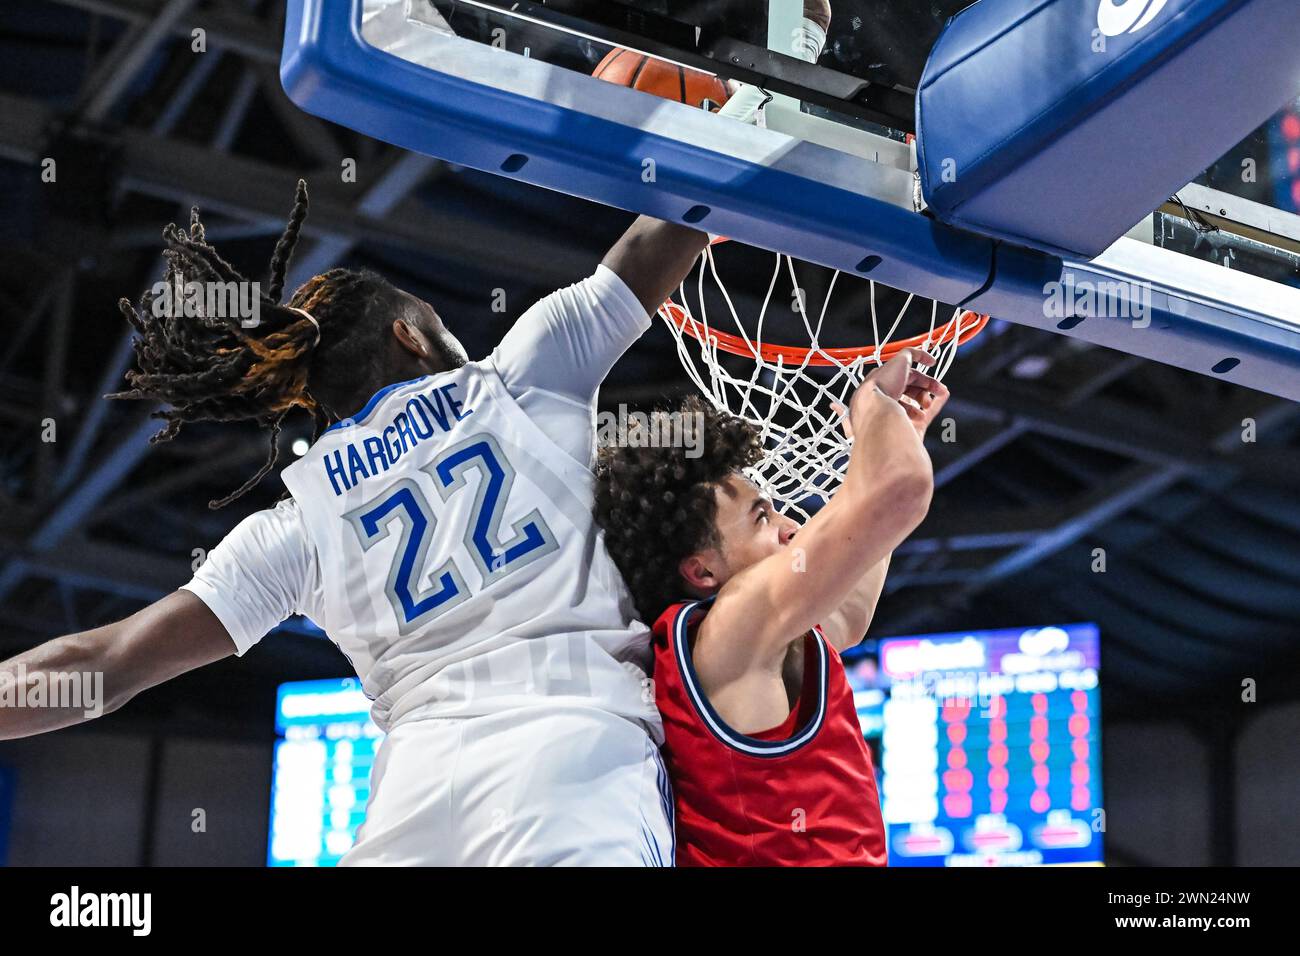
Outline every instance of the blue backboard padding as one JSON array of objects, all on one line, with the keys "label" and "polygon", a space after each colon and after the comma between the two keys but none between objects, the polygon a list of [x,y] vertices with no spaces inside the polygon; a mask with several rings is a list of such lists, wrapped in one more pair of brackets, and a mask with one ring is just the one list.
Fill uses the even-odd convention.
[{"label": "blue backboard padding", "polygon": [[[695,206],[712,210],[697,226],[764,249],[797,250],[800,257],[854,273],[867,257],[879,257],[870,278],[956,304],[980,288],[987,279],[992,253],[990,240],[954,230],[909,211],[817,177],[817,166],[851,158],[822,147],[791,140],[780,169],[745,163],[705,148],[650,133],[635,124],[651,97],[532,60],[511,65],[519,70],[554,70],[547,86],[572,85],[616,104],[619,120],[476,83],[397,58],[366,44],[359,32],[361,3],[353,0],[350,20],[343,19],[344,4],[296,0],[289,4],[281,78],[290,99],[309,112],[396,145],[462,165],[498,174],[513,155],[528,157],[510,178],[680,223]],[[683,123],[698,120],[698,109],[653,99],[654,111],[679,110]],[[655,180],[647,184],[642,177],[645,157],[655,159]],[[783,139],[770,131],[745,129],[742,134]],[[865,170],[874,164],[853,158]],[[805,176],[787,170],[814,170]]]},{"label": "blue backboard padding", "polygon": [[[1300,401],[1300,372],[1296,367],[1300,336],[1294,329],[1216,310],[1209,312],[1190,300],[1156,291],[1151,295],[1149,324],[1136,324],[1124,317],[1087,317],[1070,326],[1067,334],[1101,346],[1207,374]],[[969,301],[969,308],[994,315],[1014,315],[1018,323],[1056,332],[1066,331],[1058,325],[1062,320],[1041,308],[1045,286],[1070,275],[1078,284],[1108,282],[1107,271],[1082,260],[1062,260],[1009,244],[998,246],[993,278],[986,289]],[[1216,366],[1235,358],[1238,363],[1222,373],[1212,373]],[[1041,304],[1037,311],[1024,306],[1029,300]]]},{"label": "blue backboard padding", "polygon": [[[365,43],[360,34],[361,1],[320,0],[289,0],[281,80],[292,101],[313,114],[407,149],[616,207],[682,223],[695,206],[710,210],[696,225],[711,232],[856,274],[860,263],[871,259],[870,278],[891,286],[1024,324],[1066,332],[1043,310],[1044,286],[1061,278],[1062,258],[944,224],[869,194],[870,176],[907,175],[855,156],[736,123],[725,128],[728,144],[716,142],[726,120],[537,61],[457,38],[446,37],[447,65],[423,66],[394,57]],[[1300,400],[1300,329],[1261,322],[1248,309],[1236,317],[1235,306],[1159,295],[1154,300],[1155,321],[1138,335],[1118,321],[1088,319],[1067,334],[1208,374],[1227,357],[1239,360],[1219,378]],[[483,74],[483,56],[501,57],[501,70],[529,77],[547,96],[520,94]],[[1055,198],[1030,194],[1016,203],[1056,214]],[[664,133],[667,116],[669,133],[680,126],[710,133],[693,140]],[[644,158],[656,160],[655,182],[642,180]],[[1236,139],[1218,139],[1216,151]]]},{"label": "blue backboard padding", "polygon": [[1102,252],[1144,216],[1221,157],[1226,143],[1239,143],[1300,91],[1300,8],[1295,0],[1154,0],[1129,0],[1132,16],[1160,6],[1153,20],[1133,32],[1103,38],[1098,27],[1099,0],[982,0],[952,19],[938,40],[923,74],[917,98],[918,155],[924,196],[932,212],[944,222],[1036,248],[1090,258]]}]

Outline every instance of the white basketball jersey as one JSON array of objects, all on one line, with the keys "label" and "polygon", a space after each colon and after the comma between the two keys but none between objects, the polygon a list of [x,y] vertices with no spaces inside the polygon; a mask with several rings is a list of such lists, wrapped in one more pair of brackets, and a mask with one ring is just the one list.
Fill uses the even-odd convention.
[{"label": "white basketball jersey", "polygon": [[492,363],[484,361],[379,391],[354,419],[331,427],[302,458],[285,469],[282,478],[297,502],[318,557],[324,601],[322,626],[353,664],[373,705],[373,718],[383,730],[414,717],[478,715],[515,707],[559,702],[591,706],[644,722],[659,741],[658,715],[645,685],[650,663],[647,629],[637,621],[629,594],[604,546],[592,514],[594,476],[543,433],[509,395]]}]

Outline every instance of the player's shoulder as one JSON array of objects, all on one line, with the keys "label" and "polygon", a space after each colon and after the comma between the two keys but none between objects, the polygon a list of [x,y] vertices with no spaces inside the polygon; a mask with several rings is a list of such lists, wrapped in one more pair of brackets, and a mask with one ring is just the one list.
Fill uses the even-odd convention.
[{"label": "player's shoulder", "polygon": [[221,541],[222,550],[235,552],[245,563],[283,562],[289,560],[296,563],[310,558],[310,541],[301,507],[294,497],[286,497],[270,507],[253,512],[241,520]]},{"label": "player's shoulder", "polygon": [[259,523],[284,527],[289,527],[301,524],[303,517],[301,506],[296,498],[291,495],[286,495],[271,506],[252,513],[244,520],[251,520]]},{"label": "player's shoulder", "polygon": [[293,582],[312,570],[315,563],[314,550],[298,502],[292,498],[286,498],[269,507],[248,514],[226,533],[204,558],[195,573],[196,579],[210,581],[234,594],[256,582],[260,588],[277,581]]},{"label": "player's shoulder", "polygon": [[395,409],[415,401],[428,405],[421,396],[439,400],[437,392],[453,389],[467,379],[489,372],[497,374],[490,357],[484,359],[467,362],[460,367],[425,375],[388,385],[377,391],[360,411],[343,422],[334,424],[330,429],[345,428],[349,423],[359,425],[384,418]]},{"label": "player's shoulder", "polygon": [[287,525],[300,525],[303,519],[301,507],[297,499],[291,495],[286,495],[269,508],[258,513],[266,514],[266,520]]},{"label": "player's shoulder", "polygon": [[706,614],[711,603],[711,599],[683,598],[666,607],[655,620],[652,629],[653,636],[659,643],[671,645],[676,638],[694,633]]},{"label": "player's shoulder", "polygon": [[334,423],[325,431],[329,434],[344,433],[352,426],[364,425],[377,418],[382,418],[391,407],[405,405],[417,396],[429,394],[452,387],[465,378],[496,371],[493,362],[493,355],[483,359],[466,362],[461,366],[438,372],[421,375],[411,379],[390,383],[377,390],[358,411]]}]

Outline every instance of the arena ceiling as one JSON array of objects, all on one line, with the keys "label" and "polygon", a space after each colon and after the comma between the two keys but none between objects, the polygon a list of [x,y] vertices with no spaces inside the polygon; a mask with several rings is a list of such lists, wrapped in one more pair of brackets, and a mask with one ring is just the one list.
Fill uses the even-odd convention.
[{"label": "arena ceiling", "polygon": [[[198,549],[210,548],[249,508],[271,505],[283,490],[271,477],[237,506],[213,513],[206,504],[241,483],[265,455],[264,437],[251,427],[194,427],[170,444],[150,445],[152,408],[100,399],[119,385],[130,357],[128,330],[114,304],[157,281],[161,227],[201,205],[212,241],[247,276],[262,276],[300,175],[311,183],[312,207],[288,286],[335,264],[367,265],[435,304],[474,357],[487,354],[515,316],[548,291],[586,276],[630,219],[626,214],[398,150],[302,114],[279,87],[280,4],[181,0],[8,0],[0,17],[0,310],[6,332],[0,348],[0,656],[126,615],[186,581]],[[1105,708],[1110,714],[1211,713],[1236,700],[1243,678],[1257,678],[1273,700],[1300,696],[1300,405],[1032,329],[1000,324],[965,351],[949,379],[958,441],[932,441],[938,488],[930,517],[897,554],[872,636],[1093,620],[1102,628]],[[280,680],[342,674],[347,662],[308,625],[295,620],[241,663],[226,662],[146,695],[132,707],[142,720],[163,714],[201,734],[216,726],[264,732],[267,688]],[[655,328],[614,369],[601,402],[646,406],[689,389],[664,329]],[[197,22],[206,29],[208,53],[192,54],[189,30]],[[344,158],[357,160],[358,182],[339,181]],[[41,162],[57,159],[57,180],[43,182]],[[763,291],[741,282],[741,300],[751,302]],[[835,333],[852,339],[853,319],[845,315]],[[1255,442],[1241,440],[1246,419],[1254,420]],[[507,313],[493,311],[497,290],[504,290]],[[1105,549],[1106,571],[1094,571],[1097,549]],[[57,440],[41,440],[51,418]]]}]

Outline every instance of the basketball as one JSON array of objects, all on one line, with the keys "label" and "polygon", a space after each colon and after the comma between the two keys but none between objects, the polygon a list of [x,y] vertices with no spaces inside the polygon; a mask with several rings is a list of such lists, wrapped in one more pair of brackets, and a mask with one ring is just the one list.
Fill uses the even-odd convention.
[{"label": "basketball", "polygon": [[593,72],[594,77],[667,99],[673,100],[699,108],[715,111],[728,100],[729,94],[725,83],[717,76],[653,58],[632,50],[617,47],[604,57]]}]

